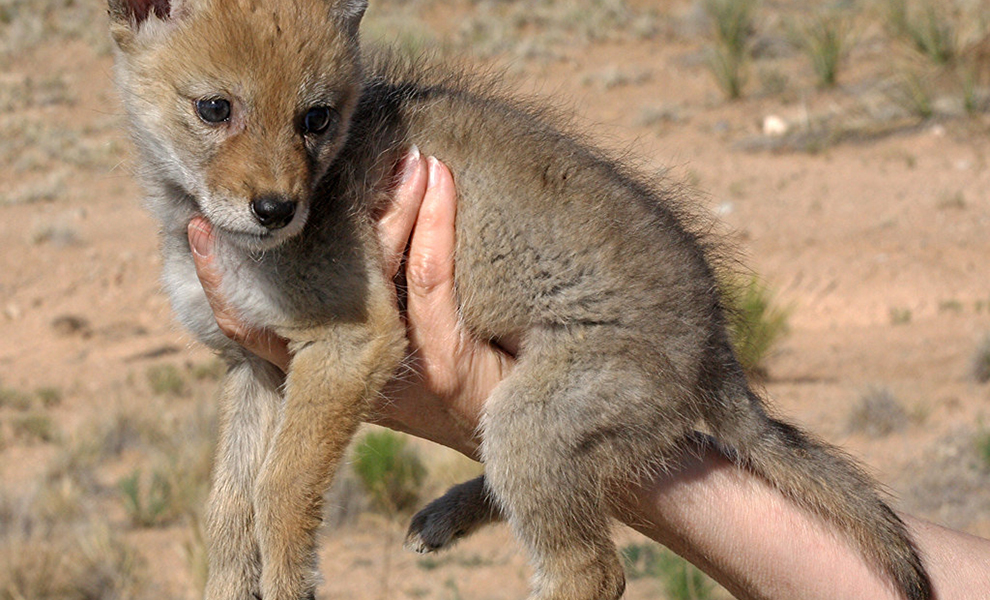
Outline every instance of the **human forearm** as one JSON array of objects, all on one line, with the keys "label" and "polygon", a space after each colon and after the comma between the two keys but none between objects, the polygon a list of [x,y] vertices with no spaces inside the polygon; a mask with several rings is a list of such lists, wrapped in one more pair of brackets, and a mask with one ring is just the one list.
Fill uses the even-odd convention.
[{"label": "human forearm", "polygon": [[[730,463],[713,449],[709,448],[681,457],[681,466],[670,475],[660,476],[635,489],[624,520],[634,528],[678,552],[703,569],[740,599],[863,599],[876,600],[901,598],[894,589],[847,540],[834,533],[824,522],[797,507],[752,474]],[[926,562],[938,599],[990,598],[990,541],[948,530],[909,516],[904,517]]]}]

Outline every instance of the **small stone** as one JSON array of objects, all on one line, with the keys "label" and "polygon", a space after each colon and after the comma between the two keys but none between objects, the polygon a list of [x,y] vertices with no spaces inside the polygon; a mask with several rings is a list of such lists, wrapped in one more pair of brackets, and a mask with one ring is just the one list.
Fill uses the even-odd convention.
[{"label": "small stone", "polygon": [[788,125],[784,119],[776,115],[769,115],[764,118],[762,125],[762,131],[765,136],[772,137],[780,137],[786,134],[789,128]]}]

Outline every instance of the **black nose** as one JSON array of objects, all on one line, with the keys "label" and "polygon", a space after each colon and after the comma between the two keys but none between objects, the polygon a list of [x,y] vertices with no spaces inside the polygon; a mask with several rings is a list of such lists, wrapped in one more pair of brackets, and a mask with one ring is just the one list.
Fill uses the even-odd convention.
[{"label": "black nose", "polygon": [[255,216],[260,224],[270,230],[278,229],[286,226],[291,222],[295,212],[296,204],[294,201],[284,199],[277,196],[268,195],[255,198],[252,202],[252,209]]}]

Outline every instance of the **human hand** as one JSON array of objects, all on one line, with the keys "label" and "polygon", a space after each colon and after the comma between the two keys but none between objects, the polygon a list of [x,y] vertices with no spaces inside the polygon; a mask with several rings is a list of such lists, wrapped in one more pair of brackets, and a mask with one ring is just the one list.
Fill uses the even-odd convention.
[{"label": "human hand", "polygon": [[451,172],[435,158],[424,159],[415,148],[403,163],[403,174],[392,205],[379,221],[379,232],[383,243],[387,278],[393,281],[401,266],[407,243],[409,250],[405,266],[407,301],[406,319],[413,370],[408,377],[399,377],[387,386],[384,403],[372,418],[373,422],[444,444],[477,459],[477,428],[485,399],[511,369],[515,359],[504,350],[473,336],[460,325],[454,282],[456,192]]},{"label": "human hand", "polygon": [[287,341],[271,330],[253,328],[242,322],[233,307],[227,303],[221,292],[222,273],[215,261],[214,251],[215,239],[211,225],[204,217],[196,216],[188,224],[187,233],[198,277],[214,314],[219,329],[228,337],[249,351],[273,364],[286,373],[292,360]]},{"label": "human hand", "polygon": [[[401,164],[401,179],[390,207],[380,218],[378,227],[383,249],[385,277],[391,282],[399,271],[408,246],[405,275],[408,296],[406,317],[412,372],[399,374],[386,388],[383,399],[372,416],[372,422],[438,442],[477,458],[478,441],[476,431],[485,398],[511,368],[514,360],[508,352],[476,338],[459,326],[453,276],[456,194],[451,172],[435,158],[423,158],[415,147]],[[246,327],[220,293],[221,273],[213,261],[213,237],[209,222],[198,216],[189,223],[188,234],[197,271],[221,331],[253,353],[287,372],[292,359],[286,341],[271,331]]]}]

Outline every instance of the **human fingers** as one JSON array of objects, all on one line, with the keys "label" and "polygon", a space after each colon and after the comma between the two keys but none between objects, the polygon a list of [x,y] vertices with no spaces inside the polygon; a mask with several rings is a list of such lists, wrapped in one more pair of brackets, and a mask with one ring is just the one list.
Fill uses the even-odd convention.
[{"label": "human fingers", "polygon": [[198,215],[192,219],[187,228],[187,233],[197,273],[219,328],[225,335],[251,352],[287,371],[291,358],[286,341],[269,330],[252,328],[244,324],[233,309],[227,303],[221,292],[222,273],[216,264],[213,250],[215,241],[210,223]]},{"label": "human fingers", "polygon": [[[453,257],[455,245],[456,192],[451,172],[435,158],[431,157],[427,160],[429,173],[428,183],[412,235],[406,273],[408,292],[408,318],[410,325],[409,337],[421,360],[427,362],[423,367],[428,375],[454,376],[459,358],[460,334],[453,278]],[[450,387],[444,382],[437,382],[441,388]]]},{"label": "human fingers", "polygon": [[410,343],[421,379],[422,390],[436,403],[433,410],[402,414],[402,405],[395,416],[413,430],[435,428],[437,419],[443,418],[447,424],[441,432],[432,432],[436,440],[476,457],[477,445],[477,428],[484,403],[495,387],[513,369],[513,357],[485,340],[479,340],[461,324],[454,282],[456,194],[453,177],[445,165],[430,157],[428,185],[412,236],[406,270],[408,293],[407,319]]},{"label": "human fingers", "polygon": [[404,272],[407,286],[407,322],[410,347],[416,369],[412,378],[393,381],[385,393],[386,400],[372,418],[378,423],[444,444],[474,458],[478,458],[478,425],[485,400],[494,388],[512,369],[513,358],[486,341],[477,339],[460,323],[454,281],[456,195],[453,177],[448,169],[436,159],[426,159],[427,185],[415,222]]},{"label": "human fingers", "polygon": [[378,229],[384,249],[385,271],[387,278],[391,280],[397,273],[410,238],[428,183],[428,175],[427,166],[417,147],[413,145],[400,166],[399,182],[391,203],[378,222]]}]

